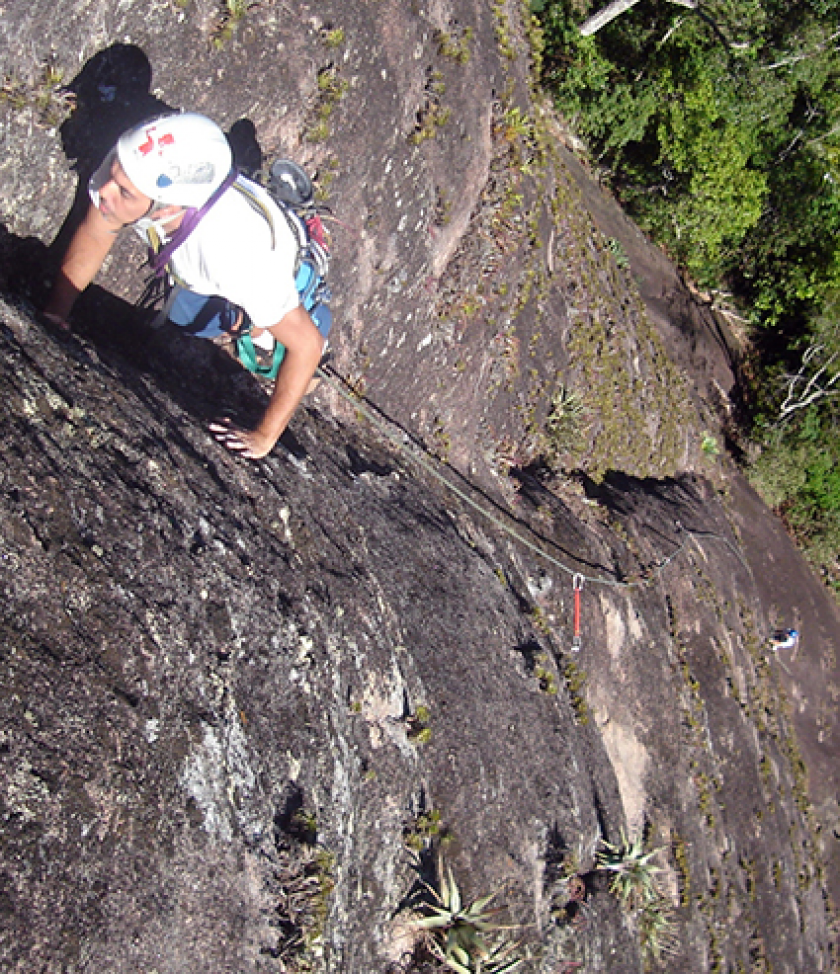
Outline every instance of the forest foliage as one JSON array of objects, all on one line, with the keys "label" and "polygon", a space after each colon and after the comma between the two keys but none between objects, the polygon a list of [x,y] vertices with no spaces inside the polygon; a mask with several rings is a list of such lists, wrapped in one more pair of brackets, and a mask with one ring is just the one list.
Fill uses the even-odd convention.
[{"label": "forest foliage", "polygon": [[591,37],[580,35],[580,24],[608,0],[531,0],[545,37],[543,81],[560,109],[611,179],[615,192],[632,216],[705,288],[728,293],[750,319],[759,361],[750,393],[753,446],[751,476],[773,506],[783,515],[813,559],[840,588],[840,117],[840,0],[700,0],[694,9],[666,0],[641,0]]}]

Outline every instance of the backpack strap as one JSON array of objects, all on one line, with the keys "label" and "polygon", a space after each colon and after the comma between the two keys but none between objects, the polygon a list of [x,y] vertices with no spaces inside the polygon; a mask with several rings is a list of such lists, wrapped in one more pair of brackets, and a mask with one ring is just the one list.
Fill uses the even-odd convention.
[{"label": "backpack strap", "polygon": [[[149,234],[153,245],[149,253],[149,263],[155,277],[162,277],[175,250],[183,244],[196,228],[207,213],[228,189],[235,184],[238,178],[238,171],[233,167],[230,172],[201,208],[191,208],[187,209],[180,225],[166,244],[162,246],[155,230],[150,227]],[[154,245],[157,237],[157,246]]]},{"label": "backpack strap", "polygon": [[[328,267],[328,251],[325,234],[320,218],[313,208],[313,215],[305,218],[290,204],[273,196],[272,200],[283,216],[290,231],[297,242],[298,248],[294,269],[296,277],[303,262],[308,259],[312,259],[320,275],[325,277]],[[236,182],[233,187],[244,195],[250,204],[266,218],[272,228],[272,249],[275,244],[275,228],[271,214],[264,202],[246,183]]]},{"label": "backpack strap", "polygon": [[174,283],[169,289],[162,306],[148,326],[153,330],[157,330],[163,326],[168,319],[171,310],[178,295],[183,289],[182,284]]},{"label": "backpack strap", "polygon": [[250,205],[257,212],[265,219],[269,226],[271,233],[271,249],[274,250],[276,246],[276,232],[272,216],[264,201],[257,195],[248,183],[240,181],[236,181],[233,185],[235,190],[237,190]]}]

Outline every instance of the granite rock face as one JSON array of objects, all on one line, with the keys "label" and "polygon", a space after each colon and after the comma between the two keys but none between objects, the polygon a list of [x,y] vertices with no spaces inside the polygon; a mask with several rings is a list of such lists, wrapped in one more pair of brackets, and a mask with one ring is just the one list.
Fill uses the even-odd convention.
[{"label": "granite rock face", "polygon": [[[4,969],[22,972],[418,972],[438,969],[411,920],[442,856],[468,898],[494,893],[531,972],[644,970],[830,971],[838,814],[833,709],[838,612],[772,518],[725,460],[699,448],[705,433],[724,439],[736,367],[716,323],[567,152],[558,125],[532,96],[528,28],[519,4],[358,2],[253,6],[239,16],[206,3],[34,3],[4,11],[9,96],[2,102],[0,380],[7,418],[0,432],[2,629],[0,712],[0,955]],[[224,408],[255,413],[266,393],[219,349],[146,327],[130,303],[142,287],[141,253],[127,238],[77,310],[72,337],[54,334],[34,316],[96,163],[122,126],[166,105],[207,111],[229,130],[241,164],[254,171],[281,153],[315,169],[334,221],[335,372],[295,418],[282,447],[259,464],[236,461],[208,436],[205,425]],[[621,907],[595,854],[627,833],[658,849],[659,884],[674,923],[664,959],[644,959],[645,917]],[[794,618],[807,636],[792,660],[767,653],[768,632]],[[581,651],[572,652],[576,578],[580,584]]]}]

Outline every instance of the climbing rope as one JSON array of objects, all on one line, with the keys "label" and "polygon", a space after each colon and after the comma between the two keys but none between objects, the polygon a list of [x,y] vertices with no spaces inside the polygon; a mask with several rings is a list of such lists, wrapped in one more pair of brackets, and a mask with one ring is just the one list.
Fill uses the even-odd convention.
[{"label": "climbing rope", "polygon": [[644,586],[666,569],[695,537],[710,537],[723,541],[737,556],[749,573],[749,568],[741,554],[726,537],[709,532],[689,530],[676,521],[677,531],[686,535],[679,546],[667,557],[650,568],[647,577],[625,581],[601,576],[587,575],[569,567],[547,551],[544,545],[536,543],[477,501],[443,474],[435,463],[431,462],[419,444],[416,450],[409,449],[410,435],[400,428],[400,436],[396,435],[389,427],[397,424],[381,419],[332,367],[323,364],[315,374],[323,379],[359,412],[403,454],[409,457],[468,505],[520,543],[572,578],[575,597],[575,637],[578,650],[580,645],[579,631],[580,623],[580,593],[584,582],[620,588],[631,588]]}]

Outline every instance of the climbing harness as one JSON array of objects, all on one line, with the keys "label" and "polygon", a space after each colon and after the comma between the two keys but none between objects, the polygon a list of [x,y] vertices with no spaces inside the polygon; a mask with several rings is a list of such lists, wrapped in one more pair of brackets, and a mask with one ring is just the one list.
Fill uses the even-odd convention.
[{"label": "climbing harness", "polygon": [[236,339],[236,357],[243,367],[260,378],[273,379],[278,375],[281,363],[285,355],[285,347],[276,341],[270,353],[270,360],[261,363],[259,353],[249,333],[245,332]]},{"label": "climbing harness", "polygon": [[573,636],[572,643],[570,648],[573,653],[579,652],[581,647],[580,629],[581,609],[581,594],[584,580],[582,574],[576,573],[573,577],[572,583],[574,600],[574,615]]}]

